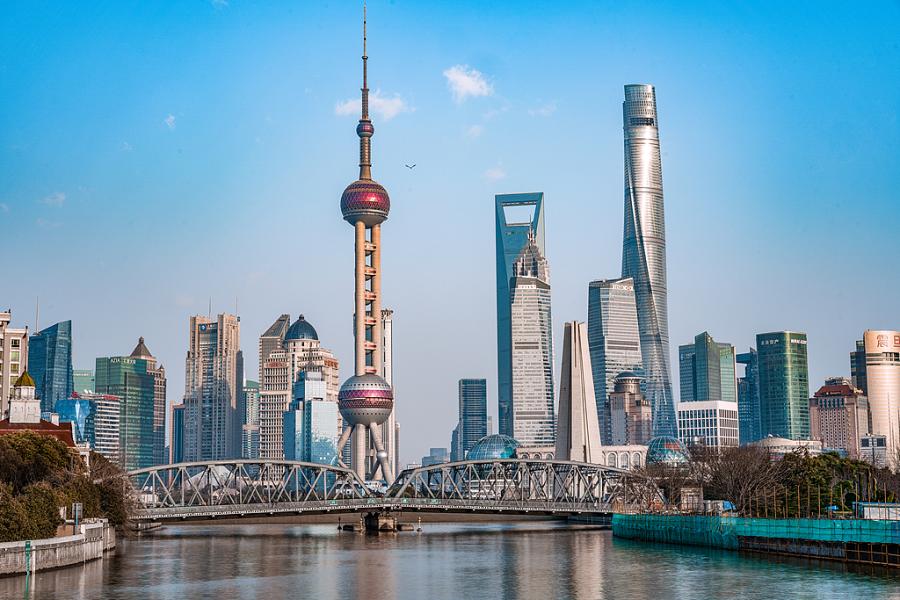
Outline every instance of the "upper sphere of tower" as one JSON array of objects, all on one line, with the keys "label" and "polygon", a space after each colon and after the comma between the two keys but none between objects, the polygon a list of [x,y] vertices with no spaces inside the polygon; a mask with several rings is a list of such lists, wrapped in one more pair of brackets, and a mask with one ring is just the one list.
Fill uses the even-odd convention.
[{"label": "upper sphere of tower", "polygon": [[374,133],[374,125],[369,121],[360,121],[356,129],[357,135],[362,138],[363,137],[372,137]]},{"label": "upper sphere of tower", "polygon": [[351,425],[362,424],[368,426],[374,424],[381,424],[388,419],[393,408],[393,394],[391,386],[380,376],[373,374],[367,374],[349,377],[344,383],[339,390],[339,410],[346,421]]},{"label": "upper sphere of tower", "polygon": [[372,180],[360,179],[350,184],[343,193],[341,199],[341,208],[344,220],[352,224],[361,221],[368,227],[381,223],[387,219],[390,209],[390,198],[384,187]]}]

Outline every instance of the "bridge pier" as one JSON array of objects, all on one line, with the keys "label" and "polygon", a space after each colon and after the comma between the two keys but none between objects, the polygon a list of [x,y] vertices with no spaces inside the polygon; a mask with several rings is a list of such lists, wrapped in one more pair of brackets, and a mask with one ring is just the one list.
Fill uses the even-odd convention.
[{"label": "bridge pier", "polygon": [[365,515],[364,519],[365,529],[367,533],[376,533],[384,531],[398,531],[398,522],[396,516],[388,512],[370,512]]}]

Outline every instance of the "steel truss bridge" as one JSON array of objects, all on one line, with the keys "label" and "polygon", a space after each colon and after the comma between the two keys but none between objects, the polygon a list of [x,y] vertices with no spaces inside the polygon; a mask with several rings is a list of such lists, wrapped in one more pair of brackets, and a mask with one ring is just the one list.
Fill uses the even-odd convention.
[{"label": "steel truss bridge", "polygon": [[647,488],[633,475],[619,469],[593,464],[553,460],[509,459],[457,462],[404,470],[386,492],[373,491],[351,470],[343,467],[293,461],[240,459],[208,462],[187,462],[141,469],[129,473],[136,503],[135,518],[140,521],[153,521],[371,512],[438,512],[568,516],[579,515],[604,515],[625,510],[632,504],[642,502]]}]

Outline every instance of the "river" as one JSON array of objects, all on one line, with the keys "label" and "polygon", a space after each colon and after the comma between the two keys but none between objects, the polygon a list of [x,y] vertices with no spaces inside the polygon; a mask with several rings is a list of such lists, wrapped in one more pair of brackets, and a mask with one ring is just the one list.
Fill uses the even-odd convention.
[{"label": "river", "polygon": [[696,548],[656,545],[614,539],[609,531],[551,521],[538,522],[423,524],[423,531],[373,536],[337,531],[334,525],[200,525],[167,527],[148,537],[122,542],[114,555],[82,566],[38,573],[26,590],[24,577],[0,578],[0,598],[75,599],[253,599],[310,598],[332,600],[407,598],[425,600],[483,598],[487,599],[576,598],[628,600],[697,599],[900,599],[900,575],[866,574],[835,563],[788,561]]}]

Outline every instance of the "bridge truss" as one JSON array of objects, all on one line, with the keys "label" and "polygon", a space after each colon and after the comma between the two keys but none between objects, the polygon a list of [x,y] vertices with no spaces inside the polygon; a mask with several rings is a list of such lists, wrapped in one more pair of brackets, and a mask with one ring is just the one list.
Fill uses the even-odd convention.
[{"label": "bridge truss", "polygon": [[137,520],[158,520],[249,517],[266,515],[412,511],[574,515],[581,514],[607,514],[627,508],[630,485],[626,471],[600,465],[555,460],[511,459],[456,462],[404,470],[385,493],[374,492],[352,471],[343,467],[291,461],[242,459],[226,461],[192,462],[146,468],[128,473],[134,489]]}]

